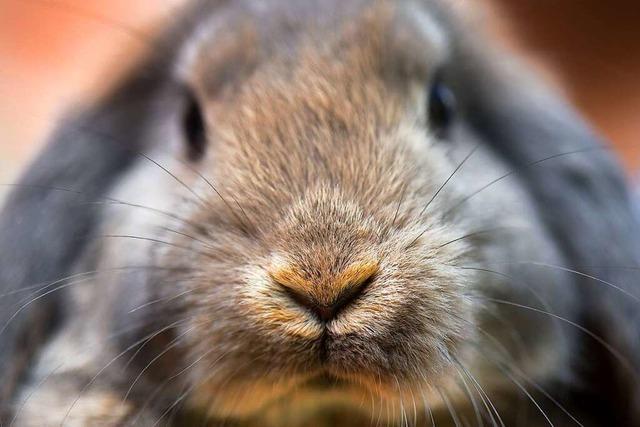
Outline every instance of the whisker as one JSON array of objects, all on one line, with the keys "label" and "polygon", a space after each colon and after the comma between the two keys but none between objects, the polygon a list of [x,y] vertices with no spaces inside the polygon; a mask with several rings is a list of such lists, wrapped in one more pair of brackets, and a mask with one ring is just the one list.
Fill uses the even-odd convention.
[{"label": "whisker", "polygon": [[[440,193],[456,174],[472,156],[476,152],[480,146],[478,143],[471,151],[458,165],[445,181],[438,189],[432,197],[427,203],[415,219],[419,221],[422,217],[428,208],[433,202]],[[410,242],[404,249],[407,249],[413,246],[429,229],[427,226],[423,231],[419,233],[417,237]]]},{"label": "whisker", "polygon": [[26,297],[27,299],[35,296],[38,292],[42,291],[62,282],[73,279],[81,277],[98,273],[101,270],[94,270],[65,276],[52,282],[42,282],[35,285],[24,287],[2,294],[0,294],[0,298],[18,294],[31,291],[35,289],[37,291],[32,293]]},{"label": "whisker", "polygon": [[[548,423],[553,427],[554,425],[537,401],[533,397],[520,382],[515,379],[506,369],[507,365],[503,363],[500,364],[488,357],[485,352],[478,349],[478,353],[479,353],[491,362],[495,364],[497,368],[515,384],[527,397],[535,406]],[[510,369],[514,370],[515,367],[519,371],[519,375],[533,386],[567,415],[575,422],[582,427],[582,424],[562,405],[554,398],[538,385],[530,379],[521,371],[514,366],[511,366]],[[480,331],[488,335],[496,341],[498,340],[493,336],[485,331]]]},{"label": "whisker", "polygon": [[[123,402],[127,400],[133,389],[137,383],[147,370],[158,360],[178,345],[180,344],[180,339],[181,339],[195,329],[196,326],[191,326],[193,327],[188,328],[176,337],[167,345],[163,351],[158,354],[150,361],[146,365],[139,373],[130,385],[122,400]],[[143,346],[147,344],[153,337],[152,337],[144,343]],[[133,358],[131,358],[127,365],[133,360]],[[132,357],[134,357],[139,353],[137,353]]]},{"label": "whisker", "polygon": [[135,307],[133,309],[129,310],[128,314],[131,314],[135,312],[159,303],[172,301],[190,293],[194,292],[195,289],[188,289],[190,290],[183,291],[177,294],[166,297],[158,298]]},{"label": "whisker", "polygon": [[[119,149],[123,150],[140,157],[146,160],[159,168],[189,192],[198,201],[204,205],[202,206],[207,206],[209,204],[187,184],[159,162],[142,152],[133,149],[123,145],[122,141],[112,135],[83,124],[73,127],[73,130],[79,133],[85,133],[98,138],[104,141],[109,141],[118,144]],[[50,2],[55,0],[31,0],[29,1]],[[188,167],[193,171],[193,168]]]},{"label": "whisker", "polygon": [[484,427],[484,425],[480,411],[475,398],[472,393],[459,367],[455,366],[455,368],[461,380],[464,389],[472,405],[478,426],[480,427]]},{"label": "whisker", "polygon": [[[212,180],[208,178],[202,173],[195,168],[183,161],[178,160],[181,164],[195,174],[208,185],[211,190],[216,194],[226,207],[229,211],[236,219],[242,227],[244,232],[247,234],[251,234],[249,231],[252,229],[238,216],[236,211],[228,202],[217,188],[212,182]],[[256,228],[255,224],[251,221],[244,209],[236,199],[232,196],[233,199],[236,204],[241,212],[248,222],[253,228]]]},{"label": "whisker", "polygon": [[[504,317],[495,312],[491,312],[490,315],[503,325],[506,332],[515,346],[517,347],[517,351],[518,357],[528,357],[528,350],[524,340],[518,329],[514,327],[512,322]],[[516,358],[502,342],[495,337],[492,341],[496,348],[508,355],[514,360],[516,360]],[[484,329],[479,326],[474,326],[477,330],[483,333],[488,334]]]},{"label": "whisker", "polygon": [[[378,394],[379,406],[379,410],[377,419],[376,426],[377,427],[382,423],[383,413],[383,403],[386,403],[385,408],[386,413],[388,414],[388,402],[384,402],[383,399],[382,395]],[[374,379],[375,384],[379,387],[381,381],[379,377],[377,378]]]},{"label": "whisker", "polygon": [[584,425],[579,421],[559,402],[539,385],[531,379],[529,378],[521,372],[519,372],[519,375],[539,392],[545,396],[548,399],[557,407],[562,411],[573,421],[580,427],[584,427]]},{"label": "whisker", "polygon": [[[226,377],[225,381],[219,385],[219,389],[224,389],[227,385],[240,370],[245,368],[253,364],[257,359],[258,361],[259,356],[257,356],[246,362],[238,366],[228,375]],[[213,405],[209,405],[208,404],[209,408],[205,415],[205,421],[209,419],[213,416],[212,412],[213,408]],[[213,395],[209,402],[211,403],[216,399]],[[226,414],[222,414],[226,418]]]},{"label": "whisker", "polygon": [[[130,345],[113,358],[105,365],[92,377],[88,383],[84,385],[73,402],[66,412],[61,424],[64,425],[71,412],[83,394],[97,379],[100,375],[119,359],[127,353],[148,339],[157,336],[165,330],[163,327],[163,330],[157,331],[144,337]],[[174,327],[189,320],[187,318],[174,322]]]},{"label": "whisker", "polygon": [[425,408],[425,416],[430,420],[431,426],[432,427],[436,427],[436,424],[433,412],[430,403],[428,402],[424,393],[422,393],[422,397]]},{"label": "whisker", "polygon": [[136,152],[134,153],[147,160],[158,167],[173,179],[184,188],[200,202],[204,207],[209,206],[209,203],[204,199],[182,180],[178,177],[166,167],[157,161],[153,159],[147,155],[141,152]]},{"label": "whisker", "polygon": [[86,204],[101,205],[120,205],[124,206],[144,209],[148,211],[156,213],[168,218],[178,221],[178,222],[187,226],[193,230],[201,230],[201,225],[193,222],[180,216],[167,211],[143,205],[113,199],[100,202],[89,202]]},{"label": "whisker", "polygon": [[447,408],[451,416],[455,426],[458,427],[462,427],[460,420],[458,416],[457,412],[451,403],[450,400],[443,391],[439,388],[437,388],[437,390],[443,402]]},{"label": "whisker", "polygon": [[526,164],[522,168],[514,169],[488,183],[477,190],[466,196],[443,214],[441,218],[446,218],[449,214],[459,208],[463,204],[473,197],[501,181],[522,171],[530,167],[535,166],[547,161],[565,156],[599,150],[606,149],[606,147],[597,146],[599,147],[591,147],[560,153],[536,160]]},{"label": "whisker", "polygon": [[[29,393],[22,401],[18,409],[15,413],[9,426],[13,425],[28,402],[39,389],[53,376],[63,367],[69,362],[65,361],[58,365],[52,370],[47,373]],[[92,344],[81,348],[92,349],[109,341],[146,325],[154,321],[153,319],[152,321],[147,321],[133,325],[129,325],[125,328],[111,334],[99,343],[90,343]]]},{"label": "whisker", "polygon": [[408,418],[406,417],[406,413],[404,408],[402,390],[400,383],[396,375],[393,375],[396,382],[396,384],[398,388],[398,394],[399,398],[400,410],[401,426],[408,426]]},{"label": "whisker", "polygon": [[120,271],[135,270],[156,270],[179,271],[187,271],[192,269],[188,267],[168,267],[153,265],[143,266],[130,266],[118,267],[87,271],[63,277],[52,282],[48,282],[38,283],[37,285],[29,286],[10,292],[0,295],[0,298],[28,291],[35,289],[36,291],[28,295],[23,301],[24,301],[53,286],[66,281],[90,275],[97,275],[109,273],[115,273]]},{"label": "whisker", "polygon": [[503,230],[520,228],[522,227],[512,227],[502,226],[500,227],[495,227],[478,231],[472,232],[462,236],[449,241],[437,247],[437,249],[440,249],[456,242],[481,235]]},{"label": "whisker", "polygon": [[74,285],[88,281],[92,279],[92,277],[86,277],[81,279],[72,281],[68,283],[58,286],[38,296],[31,299],[27,302],[20,306],[8,319],[0,330],[0,336],[4,333],[12,321],[25,309],[32,304],[41,299],[53,293]]},{"label": "whisker", "polygon": [[[550,312],[552,311],[552,308],[548,301],[544,299],[536,289],[527,282],[517,280],[513,276],[494,270],[483,268],[470,267],[462,266],[457,267],[464,270],[469,270],[493,274],[507,279],[515,283],[522,284],[541,304],[544,309]],[[560,334],[567,338],[565,332],[561,326],[558,319],[553,320],[556,322],[557,328]]]},{"label": "whisker", "polygon": [[160,229],[169,233],[178,235],[190,239],[203,245],[205,248],[210,249],[214,249],[210,244],[210,243],[186,233],[166,227],[160,227]]},{"label": "whisker", "polygon": [[[139,151],[124,147],[119,144],[118,147],[122,150],[127,151],[140,157],[146,160],[160,169],[188,191],[198,201],[204,206],[208,206],[208,203],[188,185],[167,168],[157,161],[145,154]],[[111,135],[104,132],[100,132],[85,125],[79,125],[73,129],[79,132],[88,133],[101,139],[117,143],[121,143],[118,139]],[[102,197],[97,200],[104,200],[120,204],[138,207],[143,207],[142,205],[138,205],[131,203],[123,202],[119,200],[107,197]],[[171,217],[185,223],[189,222],[172,214],[154,208],[144,207]],[[82,192],[69,189],[51,187],[51,189],[59,190],[81,195],[87,195]],[[30,187],[47,189],[43,186],[33,186],[16,184],[15,186]],[[185,165],[192,171],[201,176],[201,174],[189,166]],[[198,229],[197,225],[189,224]],[[12,183],[10,186],[14,186]]]},{"label": "whisker", "polygon": [[528,310],[553,317],[575,327],[592,338],[600,344],[613,356],[640,382],[640,376],[628,359],[601,337],[583,326],[561,316],[540,309],[509,301],[499,299],[484,297],[478,297],[487,301]]},{"label": "whisker", "polygon": [[[247,214],[245,210],[236,198],[235,196],[231,196],[234,202],[241,212],[248,222],[254,229],[258,228],[251,220]],[[249,230],[249,228],[245,225],[243,226]]]},{"label": "whisker", "polygon": [[513,377],[513,375],[501,366],[497,364],[498,369],[514,383],[528,398],[535,406],[545,419],[550,426],[554,427],[554,425],[540,405],[529,392],[518,380]]},{"label": "whisker", "polygon": [[417,426],[418,422],[417,406],[416,403],[415,397],[413,392],[410,388],[409,391],[411,395],[412,400],[413,418],[413,426]]},{"label": "whisker", "polygon": [[561,266],[539,262],[529,261],[519,261],[518,264],[524,264],[544,267],[556,269],[590,279],[603,284],[622,293],[640,303],[640,297],[629,292],[619,286],[614,284],[610,282],[588,274],[569,268]]},{"label": "whisker", "polygon": [[624,270],[636,271],[640,271],[640,266],[614,266],[610,265],[606,266],[600,265],[578,265],[575,267],[584,268],[603,269]]},{"label": "whisker", "polygon": [[369,397],[371,410],[369,414],[369,425],[373,425],[375,417],[376,411],[375,397],[373,391],[369,389],[367,390]]},{"label": "whisker", "polygon": [[126,371],[133,362],[138,355],[146,346],[148,344],[155,338],[159,335],[177,326],[182,323],[185,323],[190,320],[196,316],[189,316],[182,319],[179,323],[175,322],[157,330],[155,334],[149,337],[141,343],[137,350],[135,351],[123,366],[121,370]]},{"label": "whisker", "polygon": [[[511,366],[511,370],[536,389],[540,393],[544,396],[563,412],[573,421],[581,427],[584,427],[582,423],[575,418],[565,407],[538,384],[533,380],[526,375],[523,371],[517,368],[517,366]],[[481,353],[484,355],[488,360],[488,358],[484,352]],[[506,366],[508,365],[505,362],[502,363]],[[496,363],[496,360],[491,362]]]},{"label": "whisker", "polygon": [[[150,402],[152,402],[155,398],[164,388],[170,382],[176,379],[185,373],[197,364],[214,351],[217,349],[213,348],[204,353],[191,363],[176,373],[166,379],[153,390],[140,409],[139,414],[146,409]],[[132,425],[137,425],[139,415],[133,420]]]},{"label": "whisker", "polygon": [[[130,310],[129,313],[132,313],[139,310],[150,306],[159,303],[172,301],[178,299],[183,296],[195,292],[199,290],[208,288],[211,285],[208,283],[204,283],[173,295],[168,295],[168,296],[155,299],[156,300],[149,301]],[[189,279],[197,279],[201,275],[195,275]]]},{"label": "whisker", "polygon": [[9,427],[12,427],[18,418],[20,414],[25,407],[28,402],[39,389],[59,370],[64,366],[65,362],[61,362],[63,363],[58,364],[55,368],[46,375],[37,383],[23,400],[18,407],[9,423]]},{"label": "whisker", "polygon": [[77,274],[69,277],[73,277],[77,278],[67,283],[63,283],[68,280],[68,278],[57,280],[45,286],[35,293],[31,294],[28,298],[42,291],[60,283],[62,284],[41,294],[30,299],[18,308],[7,320],[0,330],[0,335],[2,335],[8,327],[11,322],[26,308],[37,301],[47,296],[66,288],[90,281],[96,275],[103,274],[109,272],[116,272],[122,270],[134,269],[155,268],[161,269],[163,267],[123,267],[104,270],[99,270]]},{"label": "whisker", "polygon": [[[516,374],[526,381],[542,394],[577,424],[581,427],[584,427],[582,423],[575,418],[566,408],[538,384],[515,365],[511,365],[511,370]],[[506,357],[514,361],[516,361],[507,349],[498,338],[484,329],[476,325],[474,327],[482,334],[493,343],[498,350]],[[480,347],[478,343],[473,343],[477,348],[477,352],[492,363],[496,363],[497,362],[489,358],[483,348]],[[460,319],[472,325],[472,322],[467,321],[466,319],[460,318]],[[506,361],[502,363],[506,365]]]},{"label": "whisker", "polygon": [[[179,160],[180,164],[181,164],[195,174],[201,179],[213,190],[230,212],[242,226],[244,232],[250,235],[251,228],[238,216],[235,210],[222,195],[221,193],[205,175],[185,162]],[[142,153],[137,153],[157,165],[171,176],[177,181],[199,200],[204,206],[211,206],[211,205],[187,185],[164,167],[157,162]],[[240,210],[250,225],[253,225],[246,212],[235,198],[236,197],[231,196]]]},{"label": "whisker", "polygon": [[[26,291],[34,289],[38,289],[20,301],[25,302],[34,297],[40,292],[45,291],[53,286],[69,280],[75,279],[87,276],[96,276],[108,273],[110,273],[131,270],[160,270],[175,271],[192,270],[187,267],[170,267],[148,266],[129,266],[125,267],[120,267],[108,269],[96,270],[71,275],[43,285],[42,283],[35,286],[24,288]],[[15,291],[9,294],[16,294],[20,291]]]},{"label": "whisker", "polygon": [[392,229],[394,227],[398,217],[400,209],[403,203],[404,199],[406,195],[407,186],[406,184],[403,188],[400,199],[399,198],[398,204],[395,211],[393,220],[391,226]]},{"label": "whisker", "polygon": [[95,201],[84,202],[82,203],[89,205],[101,205],[106,204],[121,205],[144,209],[164,216],[178,221],[195,229],[199,229],[200,226],[170,212],[165,211],[156,208],[124,201],[109,197],[95,197],[89,193],[68,188],[56,186],[51,186],[27,184],[13,184],[0,184],[0,186],[5,187],[28,188],[52,191],[56,191],[85,196],[88,196]]},{"label": "whisker", "polygon": [[[193,390],[211,380],[214,376],[218,374],[218,371],[214,370],[208,375],[207,375],[199,381],[189,386],[181,395],[177,397],[171,405],[164,411],[156,421],[153,426],[154,427],[158,425],[167,414],[190,394]],[[208,370],[212,368],[221,358],[219,358],[209,366]],[[208,412],[206,417],[207,419],[210,415]]]},{"label": "whisker", "polygon": [[[454,362],[465,374],[472,382],[474,386],[479,393],[481,397],[484,406],[491,419],[494,426],[497,426],[496,417],[501,427],[505,427],[505,425],[499,414],[496,407],[488,395],[479,382],[471,373],[458,359],[451,355],[450,357]],[[491,410],[488,408],[491,407]]]},{"label": "whisker", "polygon": [[146,241],[154,243],[162,244],[170,246],[179,249],[189,251],[202,256],[208,256],[208,254],[190,247],[180,245],[154,238],[146,237],[142,236],[128,235],[116,235],[108,234],[99,236],[99,237],[106,238],[129,239],[135,240]]},{"label": "whisker", "polygon": [[418,219],[422,217],[428,208],[440,193],[450,181],[464,165],[473,155],[479,148],[481,144],[477,144],[471,151],[458,165],[445,181],[438,189],[432,197],[418,215]]}]

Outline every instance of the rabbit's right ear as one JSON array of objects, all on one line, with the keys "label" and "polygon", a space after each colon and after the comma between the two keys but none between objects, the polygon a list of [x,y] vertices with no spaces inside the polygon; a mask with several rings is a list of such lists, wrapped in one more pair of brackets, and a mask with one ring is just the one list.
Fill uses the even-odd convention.
[{"label": "rabbit's right ear", "polygon": [[0,344],[0,409],[6,413],[10,397],[30,360],[35,347],[39,346],[63,318],[64,291],[73,281],[63,279],[92,239],[92,235],[100,216],[103,199],[117,180],[139,159],[138,154],[148,148],[149,135],[158,123],[158,105],[175,104],[177,85],[172,82],[172,58],[168,55],[142,63],[111,95],[96,106],[63,122],[44,150],[30,166],[9,195],[0,214]]}]

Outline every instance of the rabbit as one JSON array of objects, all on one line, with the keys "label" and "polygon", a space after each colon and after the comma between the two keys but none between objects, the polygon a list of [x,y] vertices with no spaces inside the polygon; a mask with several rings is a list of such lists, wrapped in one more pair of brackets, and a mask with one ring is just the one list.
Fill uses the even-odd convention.
[{"label": "rabbit", "polygon": [[571,106],[521,64],[469,28],[446,3],[428,0],[312,0],[304,1],[193,1],[149,47],[149,53],[103,98],[68,115],[13,189],[0,215],[0,401],[7,425],[146,425],[345,426],[371,425],[640,426],[638,387],[640,312],[636,278],[640,264],[640,226],[629,186],[613,154]]}]

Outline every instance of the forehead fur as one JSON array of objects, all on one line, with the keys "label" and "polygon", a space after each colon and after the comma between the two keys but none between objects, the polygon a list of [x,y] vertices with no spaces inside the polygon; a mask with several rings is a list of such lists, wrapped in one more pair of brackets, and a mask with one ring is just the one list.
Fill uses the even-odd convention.
[{"label": "forehead fur", "polygon": [[378,0],[373,2],[360,0],[292,2],[277,0],[265,5],[261,2],[249,1],[230,2],[213,16],[205,19],[197,26],[183,52],[179,67],[183,77],[192,82],[208,95],[220,96],[233,90],[259,67],[264,68],[265,64],[279,63],[284,73],[293,66],[291,62],[300,57],[301,52],[311,52],[323,56],[336,56],[341,60],[346,60],[367,73],[385,74],[388,80],[405,81],[409,78],[425,78],[433,64],[441,60],[446,50],[445,32],[426,9],[424,2],[407,0],[397,1]]}]

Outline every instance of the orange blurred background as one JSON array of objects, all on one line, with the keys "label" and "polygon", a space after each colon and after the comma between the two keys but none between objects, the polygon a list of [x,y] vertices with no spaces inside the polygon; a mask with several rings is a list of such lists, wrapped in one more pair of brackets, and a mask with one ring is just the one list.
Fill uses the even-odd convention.
[{"label": "orange blurred background", "polygon": [[134,60],[146,46],[143,40],[149,36],[144,34],[164,17],[169,17],[181,0],[114,0],[104,1],[82,0],[0,0],[0,183],[11,179],[40,145],[63,112],[74,104],[80,103],[116,75],[115,71]]},{"label": "orange blurred background", "polygon": [[636,0],[486,0],[499,14],[499,22],[508,28],[505,32],[520,52],[540,63],[553,75],[573,101],[602,134],[607,137],[618,151],[629,171],[637,172],[640,168],[640,2]]},{"label": "orange blurred background", "polygon": [[[183,0],[116,0],[102,1],[80,0],[0,0],[0,183],[9,182],[42,141],[64,109],[94,94],[124,66],[134,60],[146,47],[145,41],[163,19],[170,19]],[[528,58],[567,94],[603,134],[611,140],[629,170],[638,170],[640,166],[640,37],[640,10],[637,0],[485,0],[473,3],[450,0],[467,15],[475,15],[473,32],[480,29],[491,33],[502,42]]]}]

